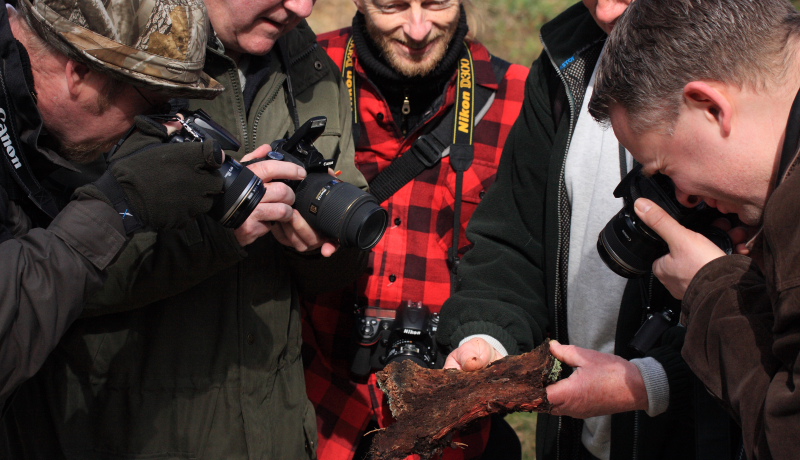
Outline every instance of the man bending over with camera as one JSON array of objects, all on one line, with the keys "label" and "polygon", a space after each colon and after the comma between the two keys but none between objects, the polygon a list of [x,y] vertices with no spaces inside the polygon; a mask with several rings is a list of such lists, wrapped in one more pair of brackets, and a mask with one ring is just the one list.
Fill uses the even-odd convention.
[{"label": "man bending over with camera", "polygon": [[[103,284],[104,272],[122,250],[132,233],[142,227],[156,228],[180,226],[211,207],[213,197],[222,190],[222,179],[213,173],[219,165],[222,153],[212,145],[176,146],[161,144],[167,129],[154,124],[154,135],[139,133],[115,151],[108,171],[91,185],[78,172],[93,162],[105,169],[103,156],[133,124],[135,115],[150,112],[174,93],[194,97],[214,97],[223,87],[202,72],[204,50],[198,38],[208,32],[206,12],[201,2],[154,1],[136,9],[125,1],[118,4],[130,7],[108,15],[101,5],[88,2],[35,1],[19,0],[19,11],[7,4],[0,12],[0,84],[0,137],[3,153],[0,163],[0,255],[2,262],[0,314],[0,404],[6,400],[14,387],[34,373],[78,314],[89,295]],[[167,13],[164,24],[174,26],[158,30],[145,28],[145,21],[154,19]],[[186,43],[184,47],[172,46],[177,42]]]},{"label": "man bending over with camera", "polygon": [[796,374],[800,360],[800,294],[799,289],[800,223],[797,205],[800,192],[800,176],[796,173],[800,132],[800,13],[786,0],[679,0],[673,1],[637,0],[618,24],[607,45],[590,110],[597,119],[611,123],[617,136],[649,174],[661,173],[673,179],[678,200],[689,208],[704,203],[726,213],[736,213],[743,223],[761,228],[757,235],[739,250],[750,255],[727,255],[705,236],[687,229],[650,200],[640,199],[634,204],[639,218],[668,242],[670,253],[654,262],[653,271],[675,297],[682,298],[681,320],[688,330],[681,354],[709,391],[724,404],[741,426],[748,459],[795,459],[800,448],[800,377]]}]

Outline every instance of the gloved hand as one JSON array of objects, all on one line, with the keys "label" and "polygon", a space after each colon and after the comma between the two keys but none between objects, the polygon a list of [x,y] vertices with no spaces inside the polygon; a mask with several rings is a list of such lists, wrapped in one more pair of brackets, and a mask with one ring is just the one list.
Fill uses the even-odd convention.
[{"label": "gloved hand", "polygon": [[137,116],[135,121],[136,130],[110,153],[108,170],[95,182],[79,188],[74,193],[88,195],[111,204],[120,213],[127,233],[146,227],[155,228],[174,228],[181,227],[198,215],[209,211],[215,198],[223,192],[223,180],[218,171],[223,159],[222,149],[214,141],[200,142],[168,143],[169,135],[164,125],[146,116]]}]

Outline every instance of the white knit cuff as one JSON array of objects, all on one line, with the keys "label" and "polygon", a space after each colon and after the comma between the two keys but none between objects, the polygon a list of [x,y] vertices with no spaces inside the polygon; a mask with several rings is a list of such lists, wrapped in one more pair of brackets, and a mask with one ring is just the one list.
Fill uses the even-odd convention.
[{"label": "white knit cuff", "polygon": [[630,361],[640,370],[645,386],[648,398],[648,408],[646,412],[650,417],[654,417],[663,413],[667,410],[669,403],[669,384],[667,376],[662,364],[652,357],[646,357],[644,358],[634,359]]},{"label": "white knit cuff", "polygon": [[504,346],[496,339],[491,336],[483,334],[474,334],[466,337],[460,341],[459,346],[463,345],[470,340],[474,338],[482,338],[498,351],[501,355],[502,358],[508,355],[508,353]]}]

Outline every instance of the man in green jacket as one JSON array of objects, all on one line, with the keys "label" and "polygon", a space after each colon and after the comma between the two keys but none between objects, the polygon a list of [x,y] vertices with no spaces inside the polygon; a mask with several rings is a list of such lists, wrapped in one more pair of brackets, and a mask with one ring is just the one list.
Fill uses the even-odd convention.
[{"label": "man in green jacket", "polygon": [[[301,336],[297,295],[356,279],[361,252],[340,250],[328,259],[335,246],[321,237],[289,206],[295,198],[291,188],[272,179],[302,179],[305,172],[289,162],[265,161],[250,166],[266,183],[266,195],[247,221],[234,231],[203,215],[183,230],[144,234],[134,239],[112,269],[104,290],[90,304],[35,379],[20,391],[4,423],[20,446],[19,458],[107,458],[300,459],[315,457],[316,429],[313,408],[306,398],[300,354]],[[226,152],[246,160],[262,156],[270,149],[260,146],[293,133],[300,123],[313,116],[327,115],[326,130],[314,144],[326,157],[338,159],[339,178],[363,187],[365,182],[354,166],[349,107],[339,95],[338,68],[316,44],[314,34],[302,19],[311,13],[312,0],[260,1],[208,0],[207,5],[215,34],[207,52],[206,72],[227,87],[214,104],[193,100],[191,108],[203,108],[243,143],[239,152]]]}]

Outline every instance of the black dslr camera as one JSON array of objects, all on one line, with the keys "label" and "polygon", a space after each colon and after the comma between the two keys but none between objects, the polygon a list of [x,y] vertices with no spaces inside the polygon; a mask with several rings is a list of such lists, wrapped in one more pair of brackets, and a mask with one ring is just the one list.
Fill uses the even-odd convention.
[{"label": "black dslr camera", "polygon": [[306,169],[307,175],[303,181],[285,181],[294,191],[296,197],[294,207],[308,223],[328,236],[337,239],[342,246],[359,248],[363,250],[370,249],[376,245],[383,235],[388,223],[388,212],[382,208],[374,196],[351,184],[339,180],[329,174],[328,169],[333,166],[333,160],[328,160],[313,146],[313,142],[324,132],[327,120],[323,115],[309,119],[290,138],[276,141],[271,144],[272,151],[268,155],[268,159],[292,162]]},{"label": "black dslr camera", "polygon": [[356,328],[357,348],[351,368],[354,375],[366,378],[371,372],[379,370],[394,361],[411,360],[421,366],[429,368],[441,367],[441,358],[437,351],[435,336],[438,327],[439,317],[420,302],[409,301],[396,310],[371,307],[356,309]]},{"label": "black dslr camera", "polygon": [[[305,168],[308,173],[303,181],[285,181],[295,192],[296,198],[294,206],[309,224],[328,236],[336,239],[344,246],[355,246],[361,249],[370,249],[381,239],[388,222],[388,214],[373,196],[350,184],[341,181],[328,174],[328,168],[333,165],[333,160],[328,160],[311,144],[323,133],[326,123],[326,117],[316,117],[307,121],[290,138],[276,141],[271,144],[272,150],[265,159],[293,162]],[[246,167],[227,155],[218,173],[224,178],[223,197],[215,201],[208,215],[219,220],[225,227],[236,228],[242,224],[257,206],[265,192],[263,181]],[[161,117],[160,121],[179,121],[184,128],[172,136],[170,142],[201,142],[213,138],[223,150],[239,151],[240,142],[201,109],[196,111],[182,111],[178,113],[183,117]]]},{"label": "black dslr camera", "polygon": [[655,260],[668,253],[668,246],[665,241],[639,219],[633,207],[635,200],[642,197],[652,200],[685,227],[704,235],[727,253],[732,253],[733,245],[726,232],[712,225],[713,221],[725,215],[703,203],[691,209],[682,205],[676,199],[674,185],[667,176],[660,174],[649,176],[642,174],[642,165],[636,165],[622,180],[614,191],[614,197],[624,198],[624,207],[601,231],[598,238],[597,249],[601,258],[610,269],[621,276],[628,278],[640,277],[650,272],[652,265]]}]

